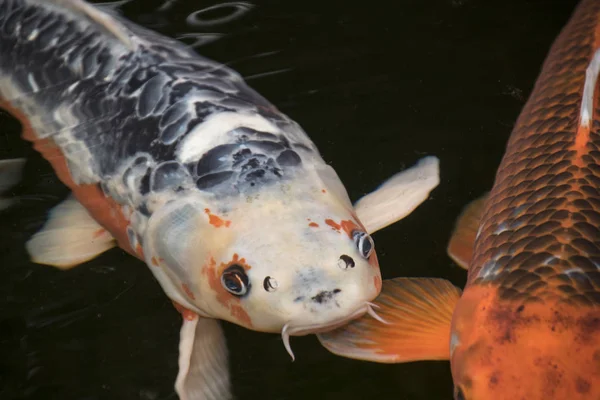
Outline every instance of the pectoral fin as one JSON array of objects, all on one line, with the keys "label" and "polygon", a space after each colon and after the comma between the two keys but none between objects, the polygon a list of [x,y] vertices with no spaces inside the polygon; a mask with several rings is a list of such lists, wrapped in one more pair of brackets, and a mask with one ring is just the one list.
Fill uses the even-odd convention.
[{"label": "pectoral fin", "polygon": [[26,248],[33,262],[52,266],[62,269],[69,269],[93,258],[115,246],[115,242],[112,236],[90,216],[87,211],[74,197],[70,196],[50,211],[48,220],[42,229],[34,235],[26,244]]},{"label": "pectoral fin", "polygon": [[377,190],[364,196],[356,202],[354,208],[359,219],[369,233],[375,232],[407,216],[417,207],[428,198],[429,194],[439,183],[439,161],[437,157],[429,156],[422,159],[414,166],[395,175],[382,184]]},{"label": "pectoral fin", "polygon": [[476,239],[486,200],[488,196],[484,195],[466,206],[457,220],[454,230],[447,248],[448,255],[460,266],[467,270],[473,255],[474,245]]},{"label": "pectoral fin", "polygon": [[462,291],[446,280],[431,278],[397,278],[384,281],[382,291],[374,303],[379,307],[375,309],[376,313],[387,322],[387,325],[375,319],[368,314],[336,330],[317,335],[323,346],[335,354],[350,358],[385,363],[397,363],[421,360],[447,360],[450,355],[450,328],[453,311]]},{"label": "pectoral fin", "polygon": [[218,320],[200,317],[189,313],[183,313],[184,319],[180,333],[179,356],[179,372],[175,384],[175,388],[180,400],[228,400],[232,398],[229,378],[227,349],[224,335]]}]

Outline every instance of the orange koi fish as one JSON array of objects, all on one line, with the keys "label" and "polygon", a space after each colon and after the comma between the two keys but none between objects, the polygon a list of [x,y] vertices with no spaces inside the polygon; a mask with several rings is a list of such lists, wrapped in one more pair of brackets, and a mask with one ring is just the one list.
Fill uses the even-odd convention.
[{"label": "orange koi fish", "polygon": [[353,358],[387,363],[450,359],[455,389],[454,400],[600,400],[600,90],[597,85],[600,68],[600,0],[583,0],[553,45],[532,93],[513,130],[491,192],[467,207],[459,219],[448,249],[450,256],[468,271],[468,281],[463,293],[444,279],[401,278],[384,281],[382,293],[374,303],[380,307],[377,313],[390,324],[384,325],[367,316],[335,331],[319,335],[322,344],[334,353]]}]

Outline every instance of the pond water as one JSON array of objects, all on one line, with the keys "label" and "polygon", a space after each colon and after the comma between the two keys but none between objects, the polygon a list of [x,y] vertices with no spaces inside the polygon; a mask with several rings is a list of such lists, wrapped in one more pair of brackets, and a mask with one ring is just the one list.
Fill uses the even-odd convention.
[{"label": "pond water", "polygon": [[[246,77],[250,85],[303,127],[341,177],[353,201],[377,187],[383,180],[429,154],[440,158],[441,183],[426,202],[405,219],[374,234],[384,279],[400,276],[443,276],[462,288],[467,274],[447,257],[445,249],[456,217],[466,204],[490,189],[510,131],[532,88],[548,48],[574,9],[575,0],[407,0],[372,3],[304,0],[238,2],[226,7],[217,1],[165,0],[112,1],[131,20],[193,45],[202,55],[226,63]],[[30,263],[23,244],[43,224],[47,211],[68,194],[47,163],[19,137],[19,124],[6,113],[0,113],[0,158],[28,157],[24,180],[13,192],[21,198],[18,204],[0,216],[0,399],[177,399],[172,387],[177,371],[177,346],[181,319],[144,264],[116,248],[85,264],[66,272]],[[448,361],[383,365],[339,358],[321,347],[315,336],[291,338],[297,361],[291,362],[278,335],[257,333],[224,323],[229,347],[233,390],[237,399],[450,399],[453,390]]]}]

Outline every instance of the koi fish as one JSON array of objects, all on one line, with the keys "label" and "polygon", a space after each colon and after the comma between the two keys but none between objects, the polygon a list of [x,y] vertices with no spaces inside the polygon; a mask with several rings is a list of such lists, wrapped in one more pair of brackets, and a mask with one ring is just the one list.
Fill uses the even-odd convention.
[{"label": "koi fish", "polygon": [[600,152],[600,119],[598,77],[600,70],[600,1],[583,0],[551,48],[535,86],[512,132],[490,193],[470,204],[459,218],[447,250],[452,258],[469,271],[464,293],[443,278],[400,278],[384,281],[382,292],[375,304],[379,306],[378,313],[389,325],[380,324],[366,316],[332,332],[319,334],[320,342],[333,353],[357,359],[388,363],[422,360],[450,360],[456,400],[483,400],[600,399]]},{"label": "koi fish", "polygon": [[[381,291],[381,276],[371,234],[411,213],[439,183],[438,159],[431,156],[395,176],[353,205],[335,170],[325,162],[303,129],[244,83],[240,75],[221,64],[202,57],[179,42],[133,24],[113,12],[98,8],[80,0],[0,0],[0,105],[22,121],[23,135],[46,158],[72,195],[51,211],[47,222],[25,245],[33,261],[66,270],[81,264],[116,246],[145,262],[184,319],[180,334],[179,371],[174,387],[181,399],[226,399],[231,397],[226,343],[218,320],[225,320],[255,331],[279,333],[293,359],[288,337],[330,330],[366,313],[376,316],[371,303]],[[11,159],[0,164],[1,189],[5,191],[17,180],[23,161]]]}]

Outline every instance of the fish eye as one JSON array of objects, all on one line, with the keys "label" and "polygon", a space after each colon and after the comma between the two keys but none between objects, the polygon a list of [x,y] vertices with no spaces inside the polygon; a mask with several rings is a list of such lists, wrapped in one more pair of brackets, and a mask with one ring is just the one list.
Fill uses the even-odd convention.
[{"label": "fish eye", "polygon": [[277,281],[273,278],[269,276],[268,276],[264,279],[263,284],[263,286],[266,291],[268,292],[272,292],[276,290],[278,286],[278,285]]},{"label": "fish eye", "polygon": [[356,246],[360,253],[365,259],[369,258],[374,248],[374,244],[372,239],[367,233],[360,231],[356,230],[352,232],[352,236]]},{"label": "fish eye", "polygon": [[338,267],[344,270],[355,267],[355,263],[353,259],[347,255],[341,255],[339,260],[338,261]]},{"label": "fish eye", "polygon": [[466,398],[463,391],[460,387],[455,387],[455,392],[454,399],[457,400],[466,400]]},{"label": "fish eye", "polygon": [[221,282],[223,286],[227,291],[236,296],[242,296],[248,293],[250,287],[248,278],[244,270],[241,266],[237,265],[232,265],[226,269],[223,273],[221,277]]}]

